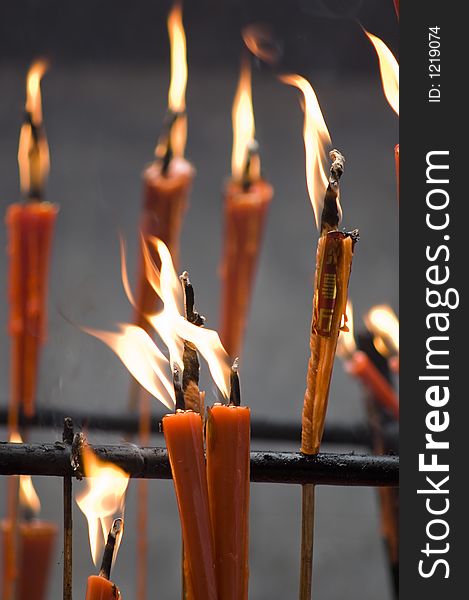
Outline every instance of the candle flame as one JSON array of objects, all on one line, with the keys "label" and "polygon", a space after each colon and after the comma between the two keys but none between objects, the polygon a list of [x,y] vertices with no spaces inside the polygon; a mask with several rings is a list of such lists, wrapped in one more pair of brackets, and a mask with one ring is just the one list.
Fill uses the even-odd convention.
[{"label": "candle flame", "polygon": [[160,297],[164,305],[163,310],[159,313],[147,316],[148,320],[166,345],[170,353],[171,364],[176,364],[182,372],[183,368],[182,355],[184,341],[192,343],[197,349],[206,361],[213,379],[216,385],[225,398],[229,398],[230,382],[230,361],[227,353],[224,348],[216,331],[190,323],[183,315],[182,305],[183,301],[181,285],[173,265],[170,253],[166,245],[159,238],[150,238],[148,242],[159,256],[161,263],[161,270],[157,269],[148,252],[144,252],[146,273],[147,278],[155,291]]},{"label": "candle flame", "polygon": [[356,343],[354,337],[354,322],[352,301],[348,299],[346,309],[346,318],[345,327],[341,329],[338,340],[337,347],[337,355],[344,359],[348,359],[352,357],[356,350]]},{"label": "candle flame", "polygon": [[[233,140],[232,153],[232,176],[235,181],[241,182],[245,174],[249,159],[249,152],[255,142],[255,126],[252,99],[251,72],[250,65],[247,60],[243,60],[242,63],[238,85],[233,104],[232,111]],[[250,173],[251,178],[259,178],[259,172],[254,173]],[[260,167],[257,161],[256,168],[258,171]]]},{"label": "candle flame", "polygon": [[83,331],[99,339],[111,349],[120,359],[134,378],[152,395],[160,401],[168,408],[172,410],[175,404],[175,398],[171,375],[171,371],[169,362],[156,345],[146,331],[135,325],[120,323],[118,332],[105,331],[91,328],[82,327]]},{"label": "candle flame", "polygon": [[[86,489],[76,497],[77,504],[87,519],[91,552],[94,564],[99,567],[100,556],[116,513],[123,514],[125,494],[130,476],[125,471],[113,464],[102,460],[85,444],[82,448],[81,462],[86,480]],[[117,554],[118,548],[116,544],[114,558]],[[118,543],[123,538],[121,534]]]},{"label": "candle flame", "polygon": [[[22,506],[29,509],[36,516],[40,513],[41,505],[40,500],[33,485],[31,476],[27,475],[20,475],[19,480],[20,484],[19,489],[19,498]],[[9,441],[12,443],[22,443],[23,440],[18,432],[13,432],[10,436]]]},{"label": "candle flame", "polygon": [[282,53],[281,46],[275,38],[272,28],[268,25],[264,24],[252,24],[245,27],[242,31],[243,40],[246,46],[255,57],[269,64],[275,64],[279,59]]},{"label": "candle flame", "polygon": [[368,329],[374,336],[374,344],[377,350],[384,356],[399,355],[399,321],[396,315],[390,306],[386,305],[376,305],[370,309],[365,318],[365,322]]},{"label": "candle flame", "polygon": [[367,36],[373,45],[378,55],[382,84],[384,93],[389,104],[399,117],[399,65],[396,59],[390,50],[382,40],[376,36],[364,30]]},{"label": "candle flame", "polygon": [[317,227],[319,227],[324,196],[328,185],[328,178],[325,165],[327,160],[326,147],[331,144],[331,138],[326,124],[314,89],[306,79],[298,75],[281,75],[280,80],[284,83],[298,88],[302,92],[304,99],[304,122],[303,133],[305,149],[307,186],[309,195],[313,208]]},{"label": "candle flame", "polygon": [[[183,359],[184,341],[192,343],[207,362],[214,382],[225,398],[229,398],[230,384],[230,361],[217,332],[188,322],[184,316],[184,302],[181,284],[174,268],[169,250],[165,244],[157,238],[150,238],[147,242],[142,238],[142,250],[144,259],[146,279],[163,302],[163,309],[157,313],[144,315],[169,350],[169,360],[165,357],[145,330],[135,325],[120,323],[118,333],[83,327],[83,331],[99,339],[114,351],[129,371],[142,386],[171,410],[175,407],[175,396],[172,378],[172,367],[176,365],[181,373],[184,369]],[[134,303],[129,284],[125,264],[125,248],[121,242],[122,278],[124,287],[130,302]],[[152,257],[150,246],[161,261],[161,270],[157,267]]]},{"label": "candle flame", "polygon": [[187,122],[185,114],[186,106],[185,99],[188,71],[186,53],[186,39],[182,19],[182,10],[180,4],[176,4],[169,14],[167,23],[171,49],[171,77],[168,96],[168,107],[173,113],[180,114],[171,128],[171,137],[170,141],[173,155],[177,157],[183,157],[184,153],[187,135]]},{"label": "candle flame", "polygon": [[28,72],[26,86],[26,99],[25,108],[27,117],[21,128],[19,141],[18,156],[21,189],[23,193],[30,194],[43,189],[50,167],[48,143],[43,128],[41,90],[40,85],[41,79],[47,69],[46,61],[38,60],[32,64]]}]

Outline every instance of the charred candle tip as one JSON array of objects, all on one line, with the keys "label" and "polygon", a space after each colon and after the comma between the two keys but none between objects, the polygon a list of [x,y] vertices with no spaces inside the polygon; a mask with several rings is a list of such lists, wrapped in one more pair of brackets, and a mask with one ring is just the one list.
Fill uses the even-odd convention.
[{"label": "charred candle tip", "polygon": [[330,177],[331,183],[333,182],[337,183],[344,172],[345,158],[338,150],[334,149],[330,151],[329,156],[332,162],[330,170]]},{"label": "charred candle tip", "polygon": [[113,561],[114,554],[116,547],[117,538],[122,534],[123,530],[124,522],[123,518],[118,518],[114,520],[109,533],[103,555],[101,567],[98,575],[108,580],[109,580]]},{"label": "charred candle tip", "polygon": [[177,365],[173,365],[172,375],[173,377],[173,384],[175,395],[175,411],[181,410],[185,410],[185,405],[184,394],[180,375],[180,371]]},{"label": "charred candle tip", "polygon": [[117,536],[122,531],[124,523],[123,518],[116,518],[113,522],[110,532],[110,536],[111,535]]},{"label": "charred candle tip", "polygon": [[246,152],[246,158],[243,170],[241,183],[244,191],[248,191],[252,183],[260,178],[259,144],[254,138],[247,143]]},{"label": "charred candle tip", "polygon": [[183,290],[184,298],[185,318],[191,323],[197,326],[203,326],[205,322],[205,317],[199,314],[195,308],[195,295],[193,286],[190,280],[188,271],[184,271],[179,277]]},{"label": "charred candle tip", "polygon": [[230,383],[231,385],[229,401],[229,405],[234,406],[240,406],[241,402],[241,397],[239,376],[238,372],[239,366],[239,359],[240,358],[236,357],[231,367],[230,374]]},{"label": "charred candle tip", "polygon": [[325,235],[331,231],[337,230],[342,217],[342,212],[340,204],[340,193],[339,182],[344,170],[345,158],[337,149],[332,149],[329,154],[332,163],[330,169],[330,173],[328,186],[326,190],[323,209],[321,217],[321,235]]}]

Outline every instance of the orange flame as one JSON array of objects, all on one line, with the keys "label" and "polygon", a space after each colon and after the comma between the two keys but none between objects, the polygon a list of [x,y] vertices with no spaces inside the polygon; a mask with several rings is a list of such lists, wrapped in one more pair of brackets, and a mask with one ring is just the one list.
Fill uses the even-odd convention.
[{"label": "orange flame", "polygon": [[[171,111],[175,113],[184,113],[186,109],[185,98],[188,72],[186,54],[186,39],[182,19],[182,10],[180,5],[176,4],[169,14],[167,23],[171,49],[171,77],[168,96],[168,106]],[[177,118],[171,130],[171,139],[170,141],[173,155],[177,157],[183,157],[184,153],[187,136],[187,122],[185,114]]]},{"label": "orange flame", "polygon": [[367,327],[374,336],[374,344],[377,350],[384,356],[395,355],[399,355],[399,322],[396,315],[390,306],[386,305],[378,305],[371,308],[365,317],[365,322]]},{"label": "orange flame", "polygon": [[341,329],[338,340],[337,347],[337,355],[344,359],[348,359],[352,357],[356,350],[356,345],[354,337],[354,321],[352,300],[347,301],[346,313],[347,319],[345,324],[346,328]]},{"label": "orange flame", "polygon": [[[20,481],[19,492],[20,503],[36,515],[40,513],[41,505],[40,500],[33,485],[31,476],[27,475],[20,475],[19,478]],[[22,443],[22,439],[18,432],[13,432],[10,436],[9,442],[13,443]]]},{"label": "orange flame", "polygon": [[389,104],[399,117],[399,65],[396,59],[390,50],[382,40],[376,36],[364,30],[367,36],[373,45],[378,55],[379,61],[380,71],[383,88],[384,93]]},{"label": "orange flame", "polygon": [[[29,120],[22,125],[20,132],[18,158],[21,190],[28,195],[33,190],[39,190],[43,188],[48,175],[50,165],[48,144],[42,126],[42,106],[40,81],[47,69],[46,61],[38,60],[32,64],[27,75],[25,107]],[[39,131],[39,135],[33,135],[34,130]]]},{"label": "orange flame", "polygon": [[[128,485],[129,476],[125,471],[113,464],[102,460],[85,444],[82,449],[82,462],[86,483],[86,489],[76,497],[76,502],[87,519],[88,523],[90,546],[94,564],[98,567],[98,561],[107,538],[108,533],[116,513],[123,513],[125,493]],[[114,555],[117,556],[117,547]],[[122,539],[121,535],[118,541]]]},{"label": "orange flame", "polygon": [[[232,110],[233,141],[232,152],[232,176],[235,181],[242,181],[248,161],[250,147],[255,143],[255,125],[252,101],[251,74],[250,64],[247,60],[243,60],[237,89],[234,100]],[[253,176],[258,177],[258,173],[254,173]]]},{"label": "orange flame", "polygon": [[147,278],[163,302],[164,308],[160,313],[147,316],[148,320],[169,349],[171,363],[183,368],[182,359],[183,341],[191,342],[196,347],[207,363],[213,379],[216,385],[225,398],[229,398],[230,384],[230,361],[217,332],[203,327],[199,327],[187,321],[182,314],[182,294],[180,282],[174,268],[169,250],[163,242],[156,238],[150,238],[149,242],[157,252],[161,261],[161,271],[158,271],[154,263],[148,259],[149,253],[144,253],[146,273]]},{"label": "orange flame", "polygon": [[281,52],[281,47],[275,39],[272,28],[265,24],[252,24],[245,27],[242,31],[243,40],[249,50],[254,56],[267,63],[274,64],[280,58]]},{"label": "orange flame", "polygon": [[328,178],[325,167],[326,161],[326,146],[331,144],[331,139],[316,95],[310,83],[304,78],[298,75],[284,75],[279,78],[283,83],[296,87],[304,94],[304,126],[303,131],[306,159],[306,178],[308,191],[313,208],[317,227],[319,228],[320,219],[323,201],[328,184]]}]

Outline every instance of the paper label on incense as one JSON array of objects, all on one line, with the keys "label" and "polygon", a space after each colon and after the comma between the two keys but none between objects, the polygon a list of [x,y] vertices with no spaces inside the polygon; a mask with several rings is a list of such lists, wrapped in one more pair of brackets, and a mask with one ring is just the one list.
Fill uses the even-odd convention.
[{"label": "paper label on incense", "polygon": [[325,246],[319,271],[317,290],[316,296],[317,300],[315,315],[314,330],[319,335],[327,337],[331,336],[333,318],[337,296],[337,271],[339,258],[341,250],[341,242],[344,236],[341,232],[333,232],[332,234],[328,234],[324,242]]}]

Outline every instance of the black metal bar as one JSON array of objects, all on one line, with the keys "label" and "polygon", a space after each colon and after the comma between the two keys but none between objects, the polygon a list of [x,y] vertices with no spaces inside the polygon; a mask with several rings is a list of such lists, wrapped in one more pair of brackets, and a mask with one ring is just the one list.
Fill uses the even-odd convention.
[{"label": "black metal bar", "polygon": [[[27,419],[24,415],[20,415],[20,422],[21,426],[61,428],[64,416],[69,415],[73,420],[76,428],[94,429],[111,432],[119,432],[130,435],[139,433],[139,416],[130,414],[117,415],[100,413],[94,414],[85,414],[79,411],[71,411],[67,409],[66,414],[62,409],[42,407],[38,409],[35,417]],[[253,418],[251,425],[252,438],[256,440],[274,441],[279,440],[299,443],[301,436],[301,425],[293,422],[286,423],[259,418]],[[323,443],[342,445],[357,445],[370,448],[372,442],[370,430],[366,424],[357,423],[349,425],[337,423],[326,424]],[[390,423],[385,430],[386,438],[389,442],[389,447],[396,447],[398,435],[398,423]],[[156,434],[160,433],[162,414],[154,414],[151,419],[151,433]],[[6,424],[7,412],[6,407],[0,407],[0,424]]]},{"label": "black metal bar", "polygon": [[[251,481],[256,482],[332,485],[363,486],[398,486],[399,458],[396,456],[376,456],[349,454],[320,454],[316,456],[308,456],[294,452],[251,452]],[[0,443],[0,475],[23,474],[53,476],[61,476],[74,475],[70,462],[70,448],[65,444],[57,442],[53,444],[14,444]],[[92,447],[99,457],[116,464],[128,472],[134,478],[171,479],[171,472],[166,448],[142,448],[131,445],[96,445]]]}]

